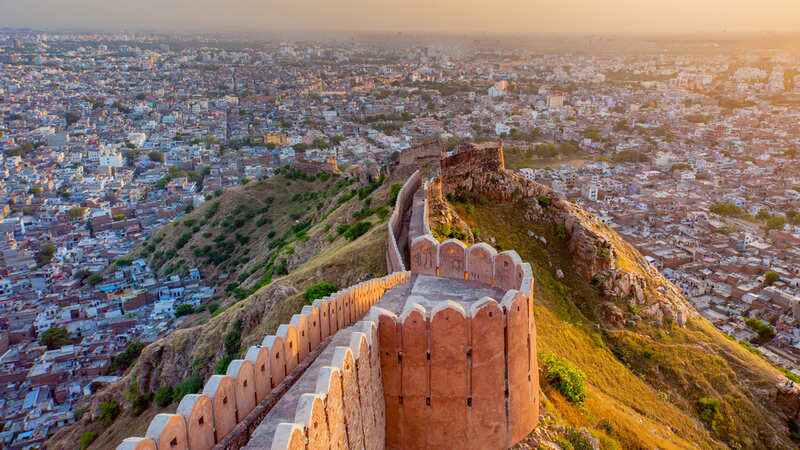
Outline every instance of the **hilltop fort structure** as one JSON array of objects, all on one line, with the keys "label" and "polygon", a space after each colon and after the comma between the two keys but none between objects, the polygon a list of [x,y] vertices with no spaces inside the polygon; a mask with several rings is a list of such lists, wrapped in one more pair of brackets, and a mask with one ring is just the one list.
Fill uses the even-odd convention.
[{"label": "hilltop fort structure", "polygon": [[468,246],[457,240],[436,241],[429,227],[428,190],[479,166],[504,170],[502,144],[461,145],[449,153],[428,143],[410,154],[410,162],[427,161],[438,151],[439,166],[430,177],[416,170],[402,187],[388,225],[386,257],[389,275],[364,282],[307,305],[257,346],[250,347],[243,358],[231,362],[225,375],[213,375],[199,394],[185,395],[174,414],[158,414],[150,423],[145,437],[129,437],[118,446],[117,450],[214,449],[280,450],[319,449],[505,449],[521,441],[538,425],[539,391],[531,267],[513,250],[500,252],[484,243]]}]

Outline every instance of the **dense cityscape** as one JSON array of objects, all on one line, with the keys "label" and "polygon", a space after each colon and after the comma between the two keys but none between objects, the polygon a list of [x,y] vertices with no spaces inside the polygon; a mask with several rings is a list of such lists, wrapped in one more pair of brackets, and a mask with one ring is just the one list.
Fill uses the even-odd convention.
[{"label": "dense cityscape", "polygon": [[165,276],[129,254],[156,229],[183,216],[230,187],[270,177],[283,166],[334,167],[349,176],[379,171],[398,154],[420,143],[503,140],[508,165],[589,210],[627,239],[684,292],[700,313],[733,338],[800,377],[800,56],[777,50],[725,51],[707,43],[681,48],[649,48],[630,52],[546,51],[480,42],[431,43],[402,38],[396,45],[348,39],[309,41],[250,41],[240,38],[135,34],[65,34],[10,30],[0,34],[0,335],[0,448],[35,449],[59,428],[76,420],[79,401],[117,378],[130,362],[129,355],[178,327],[188,311],[213,308],[228,295],[196,267],[172,267]]}]

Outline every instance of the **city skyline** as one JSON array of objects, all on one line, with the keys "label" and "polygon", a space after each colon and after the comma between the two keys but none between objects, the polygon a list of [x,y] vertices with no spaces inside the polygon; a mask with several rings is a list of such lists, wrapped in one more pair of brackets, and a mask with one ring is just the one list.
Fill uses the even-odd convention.
[{"label": "city skyline", "polygon": [[510,0],[492,2],[441,0],[435,2],[382,0],[378,1],[354,0],[306,0],[290,3],[277,0],[235,0],[223,3],[204,0],[189,2],[181,0],[125,2],[118,0],[37,0],[33,2],[0,2],[0,26],[52,29],[90,30],[229,31],[244,31],[248,32],[298,30],[347,31],[523,32],[624,34],[629,33],[673,33],[765,31],[782,32],[800,31],[800,2],[789,0],[767,0],[760,2],[749,0],[656,1],[612,0],[597,2],[586,0],[537,0],[523,4]]}]

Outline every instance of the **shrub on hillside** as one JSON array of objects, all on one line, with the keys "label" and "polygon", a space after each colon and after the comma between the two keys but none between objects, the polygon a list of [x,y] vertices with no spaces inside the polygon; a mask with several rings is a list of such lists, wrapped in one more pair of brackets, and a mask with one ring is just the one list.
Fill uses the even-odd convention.
[{"label": "shrub on hillside", "polygon": [[391,185],[389,195],[389,204],[394,205],[403,186],[399,183],[395,183]]},{"label": "shrub on hillside", "polygon": [[91,444],[95,441],[98,436],[96,432],[88,431],[82,433],[79,442],[80,450],[84,450],[88,449]]},{"label": "shrub on hillside", "polygon": [[697,407],[700,419],[713,431],[717,432],[722,417],[719,400],[708,397],[701,397],[697,402]]},{"label": "shrub on hillside", "polygon": [[174,391],[172,387],[166,386],[162,386],[157,390],[155,394],[154,399],[156,403],[159,407],[163,408],[169,405],[173,402],[174,395]]},{"label": "shrub on hillside", "polygon": [[778,281],[780,279],[780,275],[776,272],[771,270],[764,273],[764,283],[767,285],[771,285]]},{"label": "shrub on hillside", "polygon": [[118,416],[120,412],[120,406],[116,400],[113,400],[100,403],[99,408],[100,413],[98,417],[100,422],[105,426],[110,426],[115,420]]},{"label": "shrub on hillside", "polygon": [[195,312],[193,307],[189,304],[180,304],[175,307],[175,317],[177,318],[189,315]]},{"label": "shrub on hillside", "polygon": [[547,208],[548,207],[552,204],[552,200],[549,197],[541,195],[537,197],[537,201],[539,205],[543,208]]},{"label": "shrub on hillside", "polygon": [[150,404],[152,397],[150,394],[144,394],[139,391],[137,382],[134,376],[124,393],[124,397],[131,405],[131,411],[133,415],[137,417],[147,410]]},{"label": "shrub on hillside", "polygon": [[321,281],[310,286],[305,292],[304,296],[307,303],[310,304],[315,300],[329,295],[336,292],[338,289],[336,285],[327,281]]},{"label": "shrub on hillside", "polygon": [[762,320],[754,318],[749,318],[745,320],[747,326],[757,333],[760,341],[767,341],[772,339],[775,335],[775,329],[768,323]]},{"label": "shrub on hillside", "polygon": [[195,374],[188,377],[183,380],[174,388],[173,393],[173,398],[178,400],[183,398],[183,396],[200,392],[203,386],[203,381],[201,377]]},{"label": "shrub on hillside", "polygon": [[62,327],[52,327],[43,332],[39,337],[39,342],[50,350],[56,349],[68,344],[70,342],[68,330]]},{"label": "shrub on hillside", "polygon": [[568,400],[574,403],[582,403],[585,399],[585,386],[586,376],[584,372],[577,368],[567,361],[551,353],[542,353],[538,355],[544,371],[544,378]]},{"label": "shrub on hillside", "polygon": [[362,221],[353,224],[347,227],[342,234],[350,241],[354,240],[366,233],[371,227],[371,223],[366,221]]},{"label": "shrub on hillside", "polygon": [[109,371],[111,372],[124,371],[138,358],[145,346],[141,341],[131,341],[126,347],[124,351],[114,356],[111,363]]}]

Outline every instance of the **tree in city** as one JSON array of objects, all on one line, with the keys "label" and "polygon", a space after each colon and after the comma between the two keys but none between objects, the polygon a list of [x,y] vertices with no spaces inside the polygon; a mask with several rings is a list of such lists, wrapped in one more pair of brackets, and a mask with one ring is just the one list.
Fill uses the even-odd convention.
[{"label": "tree in city", "polygon": [[50,350],[56,349],[68,344],[70,341],[69,334],[65,327],[51,327],[39,336],[39,342]]},{"label": "tree in city", "polygon": [[768,286],[773,284],[778,281],[780,277],[778,273],[770,270],[771,271],[767,271],[764,275],[764,284]]},{"label": "tree in city", "polygon": [[151,161],[161,163],[165,162],[164,161],[164,157],[163,153],[155,150],[148,152],[148,157]]},{"label": "tree in city", "polygon": [[51,262],[55,253],[56,249],[55,245],[51,243],[45,243],[40,247],[38,253],[37,251],[36,259],[39,266],[45,266]]}]

